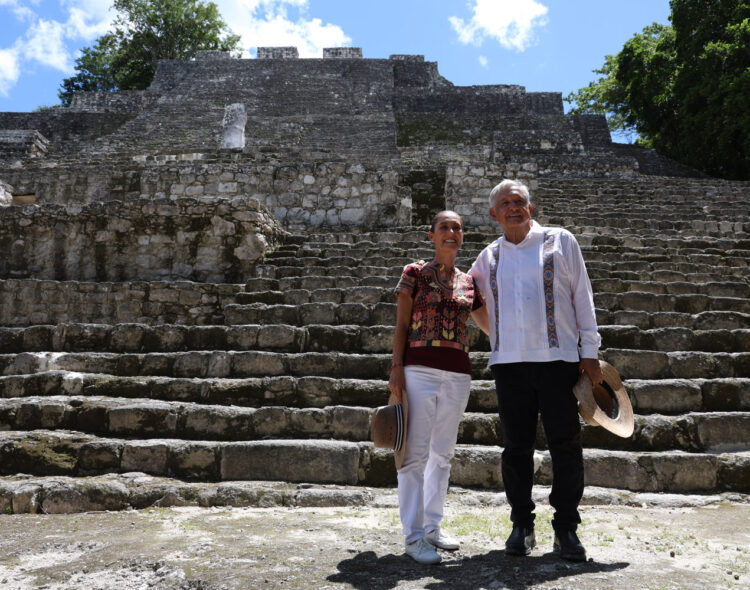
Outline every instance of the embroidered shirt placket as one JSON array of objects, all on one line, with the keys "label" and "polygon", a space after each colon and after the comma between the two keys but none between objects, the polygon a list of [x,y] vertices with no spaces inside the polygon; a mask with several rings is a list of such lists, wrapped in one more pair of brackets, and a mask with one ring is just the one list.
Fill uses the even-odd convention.
[{"label": "embroidered shirt placket", "polygon": [[490,285],[493,296],[494,304],[495,334],[495,341],[493,345],[493,352],[499,350],[499,335],[500,331],[499,318],[499,300],[498,291],[497,272],[500,249],[500,243],[498,241],[491,250],[490,265]]},{"label": "embroidered shirt placket", "polygon": [[553,252],[555,239],[555,236],[545,231],[543,237],[543,284],[545,304],[547,336],[549,348],[559,348],[559,343],[556,331],[554,294],[554,256]]}]

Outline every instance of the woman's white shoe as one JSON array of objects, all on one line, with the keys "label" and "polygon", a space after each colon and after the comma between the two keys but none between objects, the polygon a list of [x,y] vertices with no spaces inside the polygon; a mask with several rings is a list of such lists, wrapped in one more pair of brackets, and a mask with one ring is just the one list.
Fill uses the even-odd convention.
[{"label": "woman's white shoe", "polygon": [[433,546],[423,538],[405,545],[405,553],[421,564],[438,564],[441,560],[441,556],[438,554]]},{"label": "woman's white shoe", "polygon": [[459,541],[453,537],[445,533],[439,528],[435,530],[425,534],[425,540],[432,545],[438,548],[451,551],[459,549],[460,545]]}]

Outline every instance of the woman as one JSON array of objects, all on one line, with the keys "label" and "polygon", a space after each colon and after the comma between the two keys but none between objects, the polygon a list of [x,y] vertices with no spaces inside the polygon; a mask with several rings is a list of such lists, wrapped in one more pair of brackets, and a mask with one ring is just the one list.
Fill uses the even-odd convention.
[{"label": "woman", "polygon": [[450,472],[450,462],[453,457],[459,423],[468,401],[471,375],[466,322],[470,313],[486,313],[483,301],[471,277],[455,268],[455,260],[463,239],[462,221],[457,213],[443,210],[435,216],[428,236],[435,246],[435,259],[429,263],[421,261],[407,265],[395,290],[398,299],[392,363],[389,384],[390,390],[400,400],[407,395],[408,409],[404,462],[398,472],[398,488],[400,512],[407,554],[420,563],[431,564],[441,562],[435,547],[454,551],[460,545],[440,529]]}]

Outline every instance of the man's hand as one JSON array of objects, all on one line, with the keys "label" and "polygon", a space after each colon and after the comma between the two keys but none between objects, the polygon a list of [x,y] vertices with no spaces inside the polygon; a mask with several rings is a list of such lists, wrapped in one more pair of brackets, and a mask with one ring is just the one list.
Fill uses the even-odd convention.
[{"label": "man's hand", "polygon": [[403,395],[405,391],[405,378],[403,365],[399,366],[395,366],[391,369],[389,383],[389,388],[399,401],[399,402],[403,402]]},{"label": "man's hand", "polygon": [[595,386],[603,381],[603,376],[598,359],[584,358],[580,360],[579,371],[581,373],[586,373],[594,386]]}]

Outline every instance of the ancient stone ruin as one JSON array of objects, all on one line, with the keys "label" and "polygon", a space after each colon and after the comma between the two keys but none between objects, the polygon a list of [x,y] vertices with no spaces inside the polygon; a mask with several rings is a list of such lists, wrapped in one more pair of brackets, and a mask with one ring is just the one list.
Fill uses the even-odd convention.
[{"label": "ancient stone ruin", "polygon": [[[192,61],[162,61],[147,91],[78,94],[69,107],[0,115],[0,506],[4,512],[62,512],[178,504],[223,505],[306,505],[367,502],[366,486],[395,486],[392,456],[368,442],[372,408],[385,403],[395,309],[392,289],[405,263],[432,255],[423,225],[441,208],[458,210],[469,229],[458,264],[463,270],[498,232],[487,216],[488,189],[504,177],[521,179],[531,186],[536,218],[576,233],[592,278],[603,346],[600,356],[620,369],[637,415],[634,436],[622,440],[596,427],[583,427],[588,490],[616,488],[623,502],[640,492],[750,494],[750,184],[706,178],[650,150],[612,143],[603,116],[565,116],[560,93],[533,93],[514,85],[458,87],[439,75],[437,65],[416,54],[366,60],[358,48],[328,48],[321,59],[299,59],[296,48],[259,48],[257,59],[234,59],[222,52],[202,52]],[[487,362],[488,341],[474,329],[472,396],[461,429],[451,479],[454,485],[501,490],[499,465],[502,440]],[[549,485],[552,476],[544,437],[539,433],[537,482]]]}]

